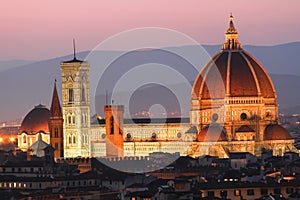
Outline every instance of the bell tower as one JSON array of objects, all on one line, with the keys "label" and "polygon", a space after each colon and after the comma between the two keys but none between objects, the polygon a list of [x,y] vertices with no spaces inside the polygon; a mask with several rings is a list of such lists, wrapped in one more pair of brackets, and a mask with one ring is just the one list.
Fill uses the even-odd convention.
[{"label": "bell tower", "polygon": [[75,43],[73,40],[74,48],[74,57],[72,60],[63,62],[60,65],[61,70],[62,74],[62,103],[63,109],[64,129],[64,157],[76,157],[78,156],[87,157],[91,155],[90,146],[90,140],[89,136],[90,128],[90,97],[89,74],[90,66],[88,62],[79,60],[76,58],[75,49]]},{"label": "bell tower", "polygon": [[123,131],[124,111],[124,106],[120,105],[105,105],[104,108],[105,115],[106,133],[106,156],[109,157],[124,157],[124,144]]},{"label": "bell tower", "polygon": [[54,149],[54,159],[65,156],[64,155],[64,150],[63,123],[63,118],[62,111],[57,91],[56,84],[56,80],[55,80],[51,106],[50,111],[51,114],[50,117],[49,127],[50,131],[50,143],[51,145]]}]

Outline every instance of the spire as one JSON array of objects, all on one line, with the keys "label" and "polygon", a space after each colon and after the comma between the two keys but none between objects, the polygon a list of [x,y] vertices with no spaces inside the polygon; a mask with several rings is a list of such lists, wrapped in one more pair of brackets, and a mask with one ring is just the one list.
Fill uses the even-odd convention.
[{"label": "spire", "polygon": [[74,53],[73,51],[74,55],[74,58],[72,59],[77,60],[76,57],[76,50],[75,43],[75,39],[73,39],[73,49]]},{"label": "spire", "polygon": [[225,34],[225,43],[224,43],[222,48],[223,50],[230,49],[228,50],[235,49],[241,49],[242,47],[240,43],[238,41],[238,34],[237,30],[234,25],[233,21],[233,17],[231,13],[229,20],[229,24]]},{"label": "spire", "polygon": [[52,98],[52,102],[50,110],[51,114],[51,117],[62,117],[62,112],[59,99],[56,86],[56,78],[55,80],[53,94]]},{"label": "spire", "polygon": [[63,63],[75,63],[80,62],[78,63],[82,63],[85,61],[79,60],[76,58],[76,50],[75,39],[73,39],[73,59],[68,61],[64,61]]}]

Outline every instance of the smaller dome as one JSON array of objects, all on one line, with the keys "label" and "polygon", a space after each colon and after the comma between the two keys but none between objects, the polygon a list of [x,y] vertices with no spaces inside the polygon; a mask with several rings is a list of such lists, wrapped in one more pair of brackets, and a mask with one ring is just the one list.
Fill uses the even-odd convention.
[{"label": "smaller dome", "polygon": [[225,128],[224,127],[217,124],[211,124],[211,125],[204,127],[198,135],[197,138],[198,142],[212,142],[223,141],[227,141],[226,132]]},{"label": "smaller dome", "polygon": [[264,140],[290,140],[292,139],[290,135],[286,129],[281,126],[277,124],[270,124],[265,128],[264,133]]},{"label": "smaller dome", "polygon": [[50,113],[49,109],[44,106],[40,104],[36,106],[27,114],[22,122],[19,132],[20,134],[24,132],[25,132],[28,134],[35,134],[38,132],[42,131],[46,133],[49,133],[49,127]]}]

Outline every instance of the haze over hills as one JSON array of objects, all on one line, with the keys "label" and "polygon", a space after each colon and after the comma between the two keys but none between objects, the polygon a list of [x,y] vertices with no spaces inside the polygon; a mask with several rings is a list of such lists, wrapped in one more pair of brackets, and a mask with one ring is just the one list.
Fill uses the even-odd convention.
[{"label": "haze over hills", "polygon": [[37,61],[29,60],[7,60],[3,61],[0,61],[0,72],[3,71],[7,70],[8,69],[15,68],[21,66],[30,64],[35,62]]},{"label": "haze over hills", "polygon": [[[60,62],[72,59],[73,55],[69,55],[52,59],[35,62],[29,61],[0,61],[0,89],[1,93],[0,116],[0,121],[13,120],[24,116],[36,105],[40,103],[47,105],[49,108],[52,94],[54,79],[57,79],[58,88],[61,89],[61,74],[59,66]],[[299,60],[296,54],[300,51],[300,42],[291,43],[273,46],[249,46],[245,45],[243,48],[255,57],[265,68],[270,75],[274,83],[277,92],[278,102],[280,109],[287,114],[300,113],[300,95],[298,88],[300,81],[300,73]],[[103,92],[96,95],[95,94],[99,79],[99,71],[103,71],[120,52],[110,51],[98,51],[93,53],[97,58],[101,60],[101,63],[93,61],[93,57],[89,61],[91,65],[91,75],[90,79],[91,87],[91,97],[97,96],[96,99],[97,104],[102,105],[105,103],[105,95]],[[181,106],[183,107],[181,115],[188,116],[190,93],[184,84],[181,84],[180,79],[176,82],[172,76],[164,76],[171,90],[178,88],[183,88],[179,95],[183,95],[185,99]],[[148,87],[142,87],[137,90],[142,94],[151,94],[148,100],[154,97],[158,98],[157,102],[161,102],[162,105],[171,104],[168,109],[172,109],[172,103],[167,99],[171,96],[165,95],[160,95],[162,92],[162,86],[154,85],[148,85]],[[135,113],[143,109],[143,106],[151,104],[151,101],[141,101],[141,96],[136,93],[132,95],[132,91],[123,91],[120,98],[116,98],[116,103],[122,103],[122,96],[131,95],[137,99],[133,100],[127,105],[134,105],[130,110],[131,114]],[[197,51],[195,46],[185,46],[181,47],[170,47],[165,50],[171,49],[177,52],[184,52],[191,55],[191,59],[197,60]],[[204,45],[204,47],[210,55],[214,55],[219,50],[221,45]],[[191,71],[186,73],[186,78],[192,83],[198,74]],[[119,64],[126,73],[124,66],[129,66],[137,61],[127,61]],[[90,52],[81,52],[77,54],[77,58],[84,59]],[[116,66],[111,69],[111,73],[120,74],[121,67]],[[179,62],[172,60],[166,60],[169,65],[177,65]],[[157,63],[161,63],[165,62],[166,57],[160,57]],[[108,82],[100,86],[103,88],[109,88]],[[146,76],[155,77],[161,74],[147,74]],[[203,66],[208,60],[202,60],[199,66]],[[91,114],[97,112],[92,107]],[[179,106],[174,100],[174,107]],[[94,105],[95,101],[91,99],[91,103]],[[102,106],[97,106],[101,109],[97,113],[101,112]],[[159,53],[156,50],[151,53]]]}]

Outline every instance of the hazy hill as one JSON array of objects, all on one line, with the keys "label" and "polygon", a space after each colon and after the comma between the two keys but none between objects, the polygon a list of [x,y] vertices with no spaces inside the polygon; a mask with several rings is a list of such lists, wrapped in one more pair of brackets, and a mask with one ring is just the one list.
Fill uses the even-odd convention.
[{"label": "hazy hill", "polygon": [[[58,88],[61,88],[61,78],[59,63],[63,61],[72,59],[72,55],[31,63],[31,61],[21,61],[16,63],[8,61],[0,62],[0,89],[1,93],[0,116],[0,121],[8,120],[23,117],[36,105],[40,103],[49,106],[52,94],[54,79],[58,79]],[[291,43],[274,46],[245,46],[243,47],[262,63],[265,68],[271,75],[277,91],[278,103],[284,112],[290,112],[289,108],[292,108],[294,113],[300,113],[300,95],[298,91],[298,87],[300,82],[300,73],[299,60],[296,53],[300,51],[300,42]],[[91,59],[91,87],[97,87],[99,77],[97,76],[97,72],[103,70],[119,52],[100,51],[93,54],[103,62],[96,64]],[[183,47],[176,47],[176,51],[191,52],[192,56],[198,56],[195,52],[195,47],[191,46],[185,46]],[[205,45],[205,49],[212,55],[220,50],[220,45],[209,46]],[[188,112],[189,106],[189,97],[187,94],[191,91],[185,91],[186,99],[184,110]],[[151,91],[152,96],[159,97],[161,92],[160,88]],[[187,76],[190,81],[194,80],[197,74],[190,71]],[[76,57],[83,59],[87,56],[89,52],[80,52]],[[131,62],[135,63],[137,61],[128,61],[127,59],[126,63],[119,63],[120,66],[130,66]],[[96,99],[96,102],[104,102],[104,94],[100,94],[100,99]],[[117,67],[111,71],[116,74],[120,73],[120,68]],[[143,107],[145,102],[135,102],[137,107]],[[167,103],[166,96],[162,96],[161,102]],[[169,60],[167,63],[176,65],[175,61]],[[165,62],[166,57],[162,57],[159,61]],[[181,88],[179,83],[173,87]],[[143,88],[140,88],[140,94],[143,94]],[[166,77],[166,79],[172,79],[172,77]],[[93,92],[90,96],[95,96]],[[108,85],[103,87],[110,87]],[[92,108],[92,115],[94,111]],[[90,103],[94,104],[94,101]]]},{"label": "hazy hill", "polygon": [[35,62],[36,61],[28,60],[3,60],[5,61],[0,61],[0,72],[4,71],[8,69],[14,68],[25,65],[30,64]]}]

